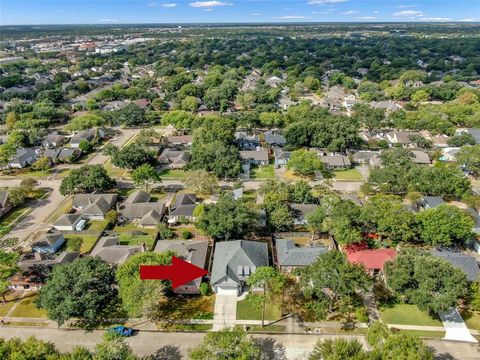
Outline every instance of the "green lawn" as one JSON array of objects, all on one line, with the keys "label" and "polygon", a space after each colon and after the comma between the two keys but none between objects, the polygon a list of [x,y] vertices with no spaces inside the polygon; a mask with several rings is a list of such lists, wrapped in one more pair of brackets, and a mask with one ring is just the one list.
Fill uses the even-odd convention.
[{"label": "green lawn", "polygon": [[444,326],[440,320],[432,318],[429,314],[425,312],[420,310],[416,305],[404,304],[398,304],[390,308],[384,307],[380,309],[381,316],[383,321],[388,324],[410,325],[431,326]]},{"label": "green lawn", "polygon": [[[120,244],[125,245],[140,245],[144,242],[149,250],[153,250],[155,243],[155,239],[156,229],[151,229],[141,228],[132,223],[124,225],[117,226],[112,230],[119,235],[119,240]],[[141,232],[144,234],[137,234],[134,232]]]},{"label": "green lawn", "polygon": [[123,176],[127,176],[127,172],[125,169],[114,167],[110,160],[108,160],[103,166],[107,172],[109,176],[110,176],[114,178],[119,178]]},{"label": "green lawn", "polygon": [[[262,316],[262,307],[257,307],[252,304],[252,302],[245,300],[237,302],[237,320],[261,320]],[[265,311],[265,320],[278,320],[281,316],[281,310],[277,305],[267,301]]]},{"label": "green lawn", "polygon": [[66,246],[68,250],[73,251],[80,251],[81,254],[86,254],[91,252],[96,243],[98,236],[94,235],[73,234],[64,235],[66,242]]},{"label": "green lawn", "polygon": [[260,166],[252,168],[251,173],[251,178],[254,179],[272,179],[275,177],[274,164],[270,164],[265,166]]},{"label": "green lawn", "polygon": [[250,325],[248,326],[247,327],[247,331],[254,332],[284,332],[286,329],[286,327],[281,325],[271,325],[263,327],[260,325]]},{"label": "green lawn", "polygon": [[471,312],[473,313],[466,315],[468,316],[463,316],[464,319],[466,324],[469,329],[478,330],[480,330],[480,312]]},{"label": "green lawn", "polygon": [[334,171],[333,174],[335,179],[339,181],[359,181],[363,180],[363,178],[359,171],[356,169],[347,169],[349,170],[344,170]]},{"label": "green lawn", "polygon": [[413,330],[399,330],[400,333],[418,336],[421,337],[434,337],[443,338],[445,335],[445,331],[433,331]]},{"label": "green lawn", "polygon": [[46,222],[48,223],[52,223],[56,221],[60,216],[66,213],[72,208],[73,202],[73,197],[70,196],[63,201],[62,202],[59,206],[49,217]]},{"label": "green lawn", "polygon": [[10,316],[15,317],[23,317],[42,318],[46,318],[46,311],[41,309],[37,309],[34,303],[36,296],[35,296],[24,299],[19,303]]},{"label": "green lawn", "polygon": [[0,316],[5,316],[11,308],[15,303],[14,301],[7,301],[7,303],[3,303],[3,300],[0,301],[2,301],[0,304]]},{"label": "green lawn", "polygon": [[160,177],[163,179],[178,179],[183,180],[185,177],[187,173],[185,170],[177,169],[165,169],[160,173]]}]

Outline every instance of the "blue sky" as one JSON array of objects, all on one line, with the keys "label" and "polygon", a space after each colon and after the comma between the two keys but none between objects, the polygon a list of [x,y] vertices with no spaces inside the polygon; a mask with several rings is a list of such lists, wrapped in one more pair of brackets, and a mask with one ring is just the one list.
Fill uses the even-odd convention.
[{"label": "blue sky", "polygon": [[232,22],[311,22],[422,21],[480,21],[480,0],[373,0],[213,0],[205,1],[183,0],[24,0],[0,0],[0,25],[25,24],[104,24],[127,23],[182,23],[209,22],[213,23]]}]

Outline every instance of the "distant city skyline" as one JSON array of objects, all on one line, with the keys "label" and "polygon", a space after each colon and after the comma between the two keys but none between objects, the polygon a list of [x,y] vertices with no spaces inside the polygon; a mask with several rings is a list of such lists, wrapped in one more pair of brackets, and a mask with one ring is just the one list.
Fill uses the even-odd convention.
[{"label": "distant city skyline", "polygon": [[213,23],[296,22],[458,22],[480,22],[480,1],[476,0],[443,1],[431,0],[391,0],[387,1],[373,0],[215,0],[211,1],[169,0],[149,1],[135,0],[0,0],[0,25],[72,24],[117,24],[140,23]]}]

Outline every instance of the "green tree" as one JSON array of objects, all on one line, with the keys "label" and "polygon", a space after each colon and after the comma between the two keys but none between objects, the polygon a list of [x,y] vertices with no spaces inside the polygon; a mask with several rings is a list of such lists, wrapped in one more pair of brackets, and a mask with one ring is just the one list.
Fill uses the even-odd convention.
[{"label": "green tree", "polygon": [[106,336],[103,341],[96,346],[95,351],[94,360],[137,360],[138,358],[133,352],[133,351],[128,344],[126,344],[123,338],[116,336]]},{"label": "green tree", "polygon": [[24,188],[18,187],[13,187],[8,189],[9,198],[11,202],[14,207],[18,206],[24,203],[28,194],[27,193]]},{"label": "green tree", "polygon": [[445,311],[457,305],[459,299],[465,298],[468,294],[468,286],[465,274],[459,269],[442,259],[434,257],[429,254],[416,251],[404,251],[392,262],[385,263],[385,272],[387,280],[387,284],[397,295],[401,295],[409,303],[416,304],[420,309],[432,313],[436,313],[440,311]]},{"label": "green tree", "polygon": [[292,214],[288,205],[284,204],[279,204],[281,205],[276,206],[273,210],[269,211],[268,216],[269,223],[275,231],[285,231],[291,229],[293,225],[293,218]]},{"label": "green tree", "polygon": [[216,332],[207,333],[200,344],[196,347],[189,351],[189,358],[192,360],[202,360],[206,359],[213,360],[223,360],[227,359],[244,360],[260,360],[262,357],[262,352],[261,347],[248,338],[246,333],[242,330],[236,328],[232,329],[226,329]]},{"label": "green tree", "polygon": [[14,146],[13,146],[8,142],[4,144],[0,144],[0,167],[7,167],[9,163],[15,155],[16,154],[16,150]]},{"label": "green tree", "polygon": [[160,181],[160,177],[156,169],[152,165],[148,164],[143,164],[132,171],[132,179],[136,185],[142,187],[148,192],[153,184]]},{"label": "green tree", "polygon": [[114,187],[116,181],[109,177],[105,169],[100,165],[84,165],[78,169],[72,169],[69,175],[62,180],[60,187],[60,193],[63,195],[81,193],[91,193],[95,191],[106,191]]},{"label": "green tree", "polygon": [[8,131],[10,131],[14,129],[16,123],[20,120],[18,115],[14,112],[9,112],[6,117],[5,120],[5,124]]},{"label": "green tree", "polygon": [[118,167],[122,168],[131,169],[135,169],[139,167],[144,164],[154,164],[155,159],[152,153],[144,146],[138,143],[132,143],[118,150],[113,152],[112,159],[112,164]]},{"label": "green tree", "polygon": [[77,318],[84,321],[89,325],[99,321],[107,308],[116,297],[115,281],[113,269],[108,264],[98,257],[84,257],[67,264],[54,267],[48,281],[40,290],[37,305],[42,308],[46,309],[48,318],[55,321],[60,325],[72,318]]},{"label": "green tree", "polygon": [[140,279],[139,269],[141,265],[166,265],[171,264],[172,253],[161,253],[146,252],[135,254],[119,266],[116,275],[119,288],[119,295],[122,301],[122,306],[130,317],[140,317],[144,315],[154,319],[157,308],[161,307],[166,298],[166,293],[171,287],[167,282],[153,280],[145,281]]},{"label": "green tree", "polygon": [[218,141],[202,143],[194,143],[192,150],[191,159],[188,165],[189,169],[197,170],[201,169],[214,173],[218,178],[227,179],[235,179],[240,174],[241,166],[238,149],[232,145],[226,145],[222,142]]},{"label": "green tree", "polygon": [[434,356],[432,350],[427,346],[423,342],[420,338],[413,335],[405,334],[394,334],[387,338],[381,350],[381,358],[384,359],[413,360],[433,360]]},{"label": "green tree", "polygon": [[88,140],[84,139],[79,144],[79,148],[82,152],[83,154],[87,154],[91,152],[93,150],[93,146]]},{"label": "green tree", "polygon": [[312,264],[300,270],[300,282],[304,295],[310,299],[311,306],[317,309],[316,316],[319,319],[323,319],[331,311],[343,301],[356,297],[367,290],[370,284],[370,279],[362,266],[349,263],[344,254],[337,251],[330,251],[330,252],[320,255]]},{"label": "green tree", "polygon": [[190,171],[183,181],[186,188],[194,190],[197,193],[207,195],[215,193],[220,189],[219,184],[217,176],[205,170],[199,169],[201,170],[196,170]]},{"label": "green tree", "polygon": [[462,132],[462,133],[452,136],[448,141],[448,145],[454,147],[461,147],[465,145],[475,145],[476,143],[475,138],[471,134],[466,132]]},{"label": "green tree", "polygon": [[51,159],[45,156],[41,156],[43,157],[39,157],[32,165],[32,169],[41,171],[46,172],[51,166]]},{"label": "green tree", "polygon": [[326,339],[317,343],[309,357],[309,360],[339,360],[343,359],[356,360],[367,360],[368,358],[367,354],[364,350],[362,344],[356,339],[351,340],[345,339]]},{"label": "green tree", "polygon": [[325,229],[324,224],[326,217],[325,211],[323,207],[319,206],[314,210],[314,211],[306,216],[306,219],[308,223],[308,226],[312,232],[316,233],[320,233],[321,232]]},{"label": "green tree", "polygon": [[242,200],[234,200],[232,194],[222,194],[216,204],[211,204],[205,205],[204,209],[197,221],[197,226],[209,235],[215,238],[229,240],[241,237],[249,232],[256,222],[257,216],[256,212],[252,210],[251,206]]},{"label": "green tree", "polygon": [[293,151],[290,159],[287,164],[287,168],[294,171],[294,173],[299,174],[305,176],[309,176],[313,175],[316,171],[320,171],[324,172],[324,165],[315,152],[309,151],[305,149],[301,149]]},{"label": "green tree", "polygon": [[442,245],[449,246],[455,244],[463,244],[474,237],[472,230],[474,225],[473,219],[465,212],[453,206],[443,204],[435,208],[424,210],[417,215],[417,219],[419,224],[419,228],[420,240],[431,245]]},{"label": "green tree", "polygon": [[0,292],[3,298],[3,302],[6,302],[5,294],[8,290],[8,286],[9,284],[8,279],[16,273],[19,269],[17,264],[20,257],[19,253],[13,252],[6,252],[0,249]]},{"label": "green tree", "polygon": [[199,105],[197,101],[197,98],[193,96],[186,96],[181,102],[181,106],[183,110],[194,112],[198,109]]},{"label": "green tree", "polygon": [[30,337],[25,340],[22,340],[18,338],[13,338],[8,340],[0,339],[0,354],[3,360],[52,360],[59,359],[60,354],[53,343],[39,340],[34,337]]},{"label": "green tree", "polygon": [[477,145],[463,146],[457,154],[456,159],[457,164],[465,167],[473,176],[478,177],[480,174],[480,144]]}]

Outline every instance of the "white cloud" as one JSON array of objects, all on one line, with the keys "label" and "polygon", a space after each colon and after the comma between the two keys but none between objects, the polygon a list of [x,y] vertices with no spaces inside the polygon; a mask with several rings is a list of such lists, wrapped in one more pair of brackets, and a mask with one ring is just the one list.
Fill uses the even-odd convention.
[{"label": "white cloud", "polygon": [[399,8],[412,8],[418,6],[415,4],[412,4],[408,5],[398,5]]},{"label": "white cloud", "polygon": [[277,19],[309,19],[310,17],[299,15],[287,15],[285,16],[277,17]]},{"label": "white cloud", "polygon": [[308,4],[313,5],[321,5],[326,4],[339,3],[349,1],[347,0],[310,0],[308,3]]},{"label": "white cloud", "polygon": [[461,19],[458,21],[463,22],[473,22],[480,21],[480,18],[463,18],[465,19]]},{"label": "white cloud", "polygon": [[356,13],[359,11],[353,10],[348,10],[350,11],[341,12],[342,15],[351,15]]},{"label": "white cloud", "polygon": [[393,14],[393,16],[401,17],[402,16],[406,16],[413,17],[418,16],[422,16],[425,14],[421,11],[409,10],[402,10],[404,11],[400,11]]},{"label": "white cloud", "polygon": [[189,4],[190,6],[196,8],[210,8],[222,6],[233,6],[231,5],[233,4],[220,1],[198,1],[190,3]]},{"label": "white cloud", "polygon": [[453,20],[451,18],[439,17],[420,17],[422,18],[418,18],[418,20],[423,21],[436,21],[441,22],[445,21],[449,21]]},{"label": "white cloud", "polygon": [[119,19],[109,18],[102,18],[104,19],[99,19],[100,22],[110,23],[114,23],[119,22]]},{"label": "white cloud", "polygon": [[254,16],[260,16],[261,14],[257,12],[256,13],[252,13],[249,15]]},{"label": "white cloud", "polygon": [[361,17],[357,17],[356,19],[361,20],[372,20],[377,19],[377,17],[371,16],[365,16]]},{"label": "white cloud", "polygon": [[175,3],[165,3],[160,5],[163,7],[168,8],[173,8],[177,6],[177,4]]}]

